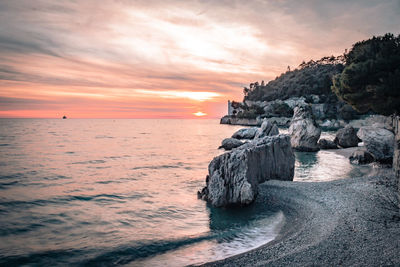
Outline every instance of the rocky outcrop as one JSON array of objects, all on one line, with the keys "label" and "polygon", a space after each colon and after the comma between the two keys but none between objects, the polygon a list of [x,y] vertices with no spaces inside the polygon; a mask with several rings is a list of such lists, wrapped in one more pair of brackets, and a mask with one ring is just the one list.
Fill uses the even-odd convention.
[{"label": "rocky outcrop", "polygon": [[260,119],[241,118],[235,116],[231,116],[227,115],[223,117],[221,117],[220,124],[238,125],[249,126],[260,126],[262,122],[261,121]]},{"label": "rocky outcrop", "polygon": [[209,165],[208,169],[209,173],[206,180],[206,186],[197,195],[217,207],[237,205],[247,205],[254,201],[258,192],[258,185],[263,182],[271,179],[286,180],[293,180],[295,158],[290,143],[290,137],[287,135],[278,135],[261,138],[245,144],[238,148],[214,158]]},{"label": "rocky outcrop", "polygon": [[335,143],[341,147],[345,148],[352,147],[357,147],[359,142],[360,142],[359,138],[357,136],[357,131],[351,126],[345,126],[347,127],[341,129],[338,131],[334,140]]},{"label": "rocky outcrop", "polygon": [[255,136],[258,130],[258,128],[257,127],[253,127],[251,128],[244,128],[237,131],[232,135],[232,138],[241,139],[253,139]]},{"label": "rocky outcrop", "polygon": [[370,127],[363,127],[358,131],[357,135],[363,142],[368,152],[372,154],[375,160],[382,163],[392,163],[394,150],[395,139],[394,134],[390,131],[382,128]]},{"label": "rocky outcrop", "polygon": [[278,127],[267,120],[264,120],[260,128],[258,129],[256,134],[254,138],[262,138],[268,136],[278,135],[279,134],[279,130]]},{"label": "rocky outcrop", "polygon": [[318,144],[321,150],[322,149],[338,149],[338,147],[335,142],[334,142],[330,140],[324,139],[320,139],[318,142]]},{"label": "rocky outcrop", "polygon": [[301,105],[294,108],[294,113],[289,129],[289,133],[291,137],[291,144],[293,148],[299,151],[318,151],[319,147],[317,143],[321,134],[321,130],[317,127],[313,117],[311,107],[308,105]]},{"label": "rocky outcrop", "polygon": [[354,151],[350,157],[349,158],[349,159],[352,164],[356,164],[359,165],[372,163],[374,161],[374,157],[369,152],[364,149],[359,149],[355,151]]},{"label": "rocky outcrop", "polygon": [[392,118],[387,116],[379,115],[370,115],[368,116],[364,116],[364,118],[350,121],[351,122],[347,123],[355,128],[359,128],[367,126],[373,126],[379,128],[384,128],[390,130],[392,129]]},{"label": "rocky outcrop", "polygon": [[233,150],[231,149],[236,148],[244,144],[243,142],[237,139],[233,138],[227,138],[223,140],[221,146],[218,148],[222,148],[226,150]]}]

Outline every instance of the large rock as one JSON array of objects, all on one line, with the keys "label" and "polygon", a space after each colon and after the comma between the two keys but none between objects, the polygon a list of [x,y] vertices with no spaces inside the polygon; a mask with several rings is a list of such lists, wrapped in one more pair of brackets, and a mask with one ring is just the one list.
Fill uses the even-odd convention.
[{"label": "large rock", "polygon": [[340,146],[344,148],[353,147],[357,147],[359,142],[360,142],[359,138],[357,136],[357,131],[351,126],[346,126],[346,127],[339,130],[338,131],[334,140],[335,143]]},{"label": "large rock", "polygon": [[228,152],[214,158],[209,165],[208,169],[209,173],[206,180],[206,185],[201,192],[198,193],[199,197],[210,202],[214,206],[218,207],[236,205],[247,205],[254,201],[257,195],[259,184],[270,179],[287,180],[293,180],[295,158],[290,143],[290,137],[287,135],[277,135],[254,140],[230,152]]},{"label": "large rock", "polygon": [[227,138],[223,140],[221,146],[218,148],[224,148],[226,150],[233,150],[231,149],[236,148],[244,144],[243,142],[237,139],[233,138]]},{"label": "large rock", "polygon": [[369,153],[370,153],[374,156],[375,160],[384,163],[392,163],[395,142],[395,138],[394,134],[390,131],[382,128],[368,127],[363,127],[359,129],[357,134],[359,138],[363,141],[364,145]]},{"label": "large rock", "polygon": [[321,150],[322,149],[338,149],[338,148],[335,142],[334,142],[330,140],[324,139],[320,139],[318,142],[318,144]]},{"label": "large rock", "polygon": [[237,131],[232,135],[232,138],[241,139],[253,139],[255,136],[258,130],[258,128],[256,127],[252,127],[250,128],[244,128]]},{"label": "large rock", "polygon": [[358,164],[356,165],[364,164],[368,164],[373,162],[374,161],[374,157],[367,151],[363,149],[359,149],[359,150],[354,151],[350,157],[349,158],[350,162],[353,164]]},{"label": "large rock", "polygon": [[262,138],[268,136],[278,135],[279,134],[279,130],[278,127],[267,120],[264,120],[260,128],[258,129],[256,134],[254,138]]},{"label": "large rock", "polygon": [[308,105],[298,105],[294,110],[294,114],[288,131],[291,137],[291,144],[293,148],[299,151],[318,151],[319,147],[317,143],[320,137],[321,131],[316,125],[312,113],[311,107]]}]

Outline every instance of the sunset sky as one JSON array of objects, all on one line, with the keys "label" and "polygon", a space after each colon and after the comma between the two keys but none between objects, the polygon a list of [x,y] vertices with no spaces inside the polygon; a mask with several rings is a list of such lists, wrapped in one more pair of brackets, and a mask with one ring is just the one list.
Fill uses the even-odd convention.
[{"label": "sunset sky", "polygon": [[400,33],[400,0],[319,0],[292,1],[278,0],[217,1],[161,0],[129,1],[125,0],[103,1],[6,0],[0,2],[0,117],[36,117],[51,118],[66,115],[71,118],[192,118],[199,116],[210,118],[220,117],[226,113],[226,103],[228,99],[242,100],[242,88],[250,82],[273,79],[289,66],[296,67],[304,60],[317,59],[323,56],[341,54],[355,42],[388,32]]}]

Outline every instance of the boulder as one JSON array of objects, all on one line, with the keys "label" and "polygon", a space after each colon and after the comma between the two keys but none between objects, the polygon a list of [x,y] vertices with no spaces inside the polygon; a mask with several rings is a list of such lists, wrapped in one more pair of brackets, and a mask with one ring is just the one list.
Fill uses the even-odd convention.
[{"label": "boulder", "polygon": [[320,127],[329,130],[334,130],[340,128],[341,124],[341,122],[337,120],[333,119],[326,119],[328,120],[320,121],[318,123]]},{"label": "boulder", "polygon": [[252,127],[250,128],[244,128],[237,131],[232,135],[232,138],[241,139],[253,139],[255,136],[258,130],[258,128],[256,127]]},{"label": "boulder", "polygon": [[220,119],[220,124],[231,124],[231,117],[232,116],[226,115]]},{"label": "boulder", "polygon": [[264,120],[260,128],[258,129],[256,134],[254,138],[262,138],[266,136],[270,136],[277,135],[279,134],[279,130],[278,127],[267,120]]},{"label": "boulder", "polygon": [[305,105],[306,104],[305,100],[307,100],[303,97],[293,97],[285,100],[284,101],[289,107],[293,109],[297,106],[301,105]]},{"label": "boulder", "polygon": [[290,143],[290,137],[287,135],[277,135],[264,137],[245,144],[238,148],[214,158],[210,163],[208,169],[208,175],[206,179],[206,186],[198,194],[199,197],[206,200],[214,206],[219,207],[237,205],[247,205],[254,201],[258,192],[258,185],[268,180],[274,179],[283,180],[293,180],[295,158]]},{"label": "boulder", "polygon": [[330,140],[324,139],[320,139],[318,142],[318,144],[321,150],[322,149],[338,149],[338,147],[335,142],[334,142]]},{"label": "boulder", "polygon": [[218,148],[224,148],[226,150],[232,150],[232,149],[240,146],[244,144],[243,142],[237,139],[233,138],[227,138],[223,140],[221,146]]},{"label": "boulder", "polygon": [[288,127],[290,126],[291,118],[290,116],[290,118],[286,117],[270,117],[272,118],[268,118],[268,122],[269,121],[272,123],[277,125],[278,126],[284,127]]},{"label": "boulder", "polygon": [[363,164],[368,164],[373,162],[374,161],[374,157],[369,152],[364,149],[360,149],[355,151],[354,151],[350,157],[349,158],[349,159],[352,164],[358,164],[356,165]]},{"label": "boulder", "polygon": [[362,140],[367,151],[372,154],[376,161],[383,163],[392,163],[395,142],[395,138],[394,134],[390,131],[386,129],[382,128],[368,127],[363,127],[358,130],[357,136]]},{"label": "boulder", "polygon": [[291,137],[291,144],[293,148],[299,151],[318,151],[319,149],[317,142],[320,138],[321,130],[317,127],[313,117],[311,107],[308,105],[300,105],[295,108],[293,117],[288,131]]},{"label": "boulder", "polygon": [[357,132],[353,127],[348,125],[348,126],[339,130],[338,131],[334,140],[335,143],[340,146],[344,148],[353,147],[357,147],[359,142],[360,142],[359,138],[357,136]]}]

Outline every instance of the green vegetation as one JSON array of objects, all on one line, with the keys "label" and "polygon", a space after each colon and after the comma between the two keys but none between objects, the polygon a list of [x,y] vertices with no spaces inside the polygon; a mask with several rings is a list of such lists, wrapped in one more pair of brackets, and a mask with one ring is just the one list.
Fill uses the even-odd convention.
[{"label": "green vegetation", "polygon": [[332,89],[337,95],[340,98],[347,102],[360,112],[365,112],[370,110],[384,115],[388,115],[400,112],[400,35],[396,37],[392,34],[387,34],[383,36],[376,37],[354,44],[349,53],[345,54],[346,63],[343,72],[334,76]]},{"label": "green vegetation", "polygon": [[263,101],[272,101],[278,99],[283,100],[292,97],[296,97],[305,96],[313,94],[318,95],[324,95],[332,97],[337,101],[337,100],[331,90],[333,76],[339,73],[343,70],[344,60],[343,56],[336,57],[332,56],[322,58],[316,61],[312,60],[308,62],[304,62],[297,68],[291,71],[289,67],[287,72],[282,74],[274,80],[266,84],[257,82],[251,83],[249,88],[245,87],[243,91],[244,93],[244,100]]}]

